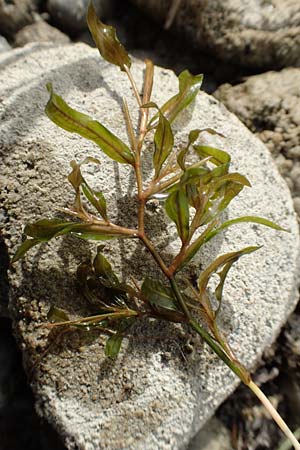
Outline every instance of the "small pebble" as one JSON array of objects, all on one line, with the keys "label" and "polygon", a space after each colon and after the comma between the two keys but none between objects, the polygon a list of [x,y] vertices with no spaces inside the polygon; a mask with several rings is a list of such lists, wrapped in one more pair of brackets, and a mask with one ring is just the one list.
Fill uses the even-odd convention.
[{"label": "small pebble", "polygon": [[288,150],[287,152],[287,156],[290,158],[299,158],[300,160],[300,145],[293,147]]}]

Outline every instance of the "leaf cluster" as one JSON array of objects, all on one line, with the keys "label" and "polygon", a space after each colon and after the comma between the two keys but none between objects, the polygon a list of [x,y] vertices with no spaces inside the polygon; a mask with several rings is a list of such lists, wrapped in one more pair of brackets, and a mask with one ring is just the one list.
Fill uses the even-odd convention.
[{"label": "leaf cluster", "polygon": [[[173,125],[177,116],[193,102],[199,91],[204,76],[183,71],[178,78],[178,92],[161,106],[151,100],[153,77],[153,64],[147,60],[144,89],[141,95],[130,71],[131,59],[117,37],[114,28],[103,24],[97,17],[91,1],[88,10],[87,19],[89,28],[99,52],[105,60],[117,66],[127,75],[135,94],[140,114],[139,133],[135,134],[126,100],[124,100],[124,116],[130,142],[124,142],[101,123],[87,115],[74,109],[55,93],[51,84],[46,85],[50,95],[45,112],[51,121],[64,130],[78,135],[95,143],[99,151],[115,162],[131,166],[136,176],[138,208],[136,226],[132,229],[111,221],[105,194],[102,189],[91,187],[87,182],[82,171],[84,164],[100,164],[98,157],[89,157],[79,163],[71,161],[71,170],[68,179],[75,192],[75,203],[64,211],[69,219],[52,218],[39,220],[25,226],[24,233],[26,238],[16,252],[13,261],[17,261],[34,246],[60,236],[70,234],[80,238],[99,241],[123,238],[138,239],[148,250],[166,278],[167,285],[156,279],[145,278],[140,287],[121,282],[103,253],[101,247],[91,265],[81,265],[78,271],[82,293],[88,302],[97,306],[97,315],[70,321],[65,314],[54,308],[49,317],[55,324],[89,328],[96,327],[110,334],[106,347],[106,355],[117,356],[124,334],[136,320],[145,317],[181,322],[193,320],[191,310],[196,308],[205,320],[212,337],[226,354],[231,353],[219,332],[216,321],[220,308],[226,276],[233,264],[243,255],[253,252],[259,247],[248,247],[219,257],[200,274],[197,288],[192,287],[193,298],[186,297],[179,290],[174,276],[195,257],[200,248],[225,229],[242,222],[258,223],[278,230],[283,229],[267,219],[249,215],[221,222],[222,213],[245,187],[249,188],[251,184],[245,176],[237,172],[230,172],[231,157],[227,151],[201,144],[203,133],[224,136],[211,128],[191,130],[179,151],[175,151]],[[145,204],[154,197],[160,198],[169,219],[175,224],[181,245],[178,253],[170,263],[164,261],[145,232]],[[152,158],[153,176],[147,184],[143,181],[144,142],[146,135],[153,138]],[[218,274],[220,281],[214,293],[219,307],[215,310],[208,294],[208,285],[213,274]]]}]

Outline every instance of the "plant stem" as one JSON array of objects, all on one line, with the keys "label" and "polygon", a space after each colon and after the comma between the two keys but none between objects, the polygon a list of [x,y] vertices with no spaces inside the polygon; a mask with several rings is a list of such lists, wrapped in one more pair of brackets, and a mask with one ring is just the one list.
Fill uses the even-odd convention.
[{"label": "plant stem", "polygon": [[190,312],[187,307],[176,282],[174,278],[170,278],[170,282],[174,293],[184,312],[189,319],[189,324],[202,338],[210,347],[223,361],[241,380],[246,386],[248,386],[261,402],[282,431],[291,442],[296,450],[300,450],[300,445],[296,438],[292,432],[277,411],[273,406],[270,401],[256,384],[252,381],[251,377],[246,368],[243,367],[239,362],[234,359],[224,351],[219,343],[215,341],[211,335],[198,323],[193,319]]},{"label": "plant stem", "polygon": [[140,108],[142,105],[142,103],[140,95],[138,91],[138,89],[134,79],[130,70],[125,64],[124,67],[124,68],[128,77],[134,92],[134,94],[136,98],[137,102]]},{"label": "plant stem", "polygon": [[170,274],[168,269],[166,265],[155,248],[151,242],[145,234],[140,234],[139,236],[140,240],[144,243],[145,246],[151,254],[152,256],[159,266],[164,274],[165,274],[167,278],[170,278]]},{"label": "plant stem", "polygon": [[296,450],[300,450],[300,444],[290,429],[287,425],[274,407],[269,400],[257,385],[251,380],[247,385],[257,397],[261,402],[270,414],[273,419],[277,424],[282,431],[287,437],[291,442]]},{"label": "plant stem", "polygon": [[185,302],[179,289],[176,281],[174,277],[170,277],[170,283],[174,293],[183,311],[186,315],[189,320],[189,324],[224,362],[244,383],[249,384],[250,376],[245,368],[239,363],[230,359],[230,358],[217,342],[214,339],[202,326],[193,319],[191,313],[187,307]]}]

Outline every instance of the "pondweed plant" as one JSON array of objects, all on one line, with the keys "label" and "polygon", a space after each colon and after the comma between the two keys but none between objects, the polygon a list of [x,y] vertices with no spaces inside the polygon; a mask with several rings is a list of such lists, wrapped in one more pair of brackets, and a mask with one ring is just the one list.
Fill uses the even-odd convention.
[{"label": "pondweed plant", "polygon": [[[151,61],[146,61],[143,91],[141,95],[130,70],[131,62],[129,55],[117,38],[114,28],[103,24],[97,17],[92,3],[89,4],[87,19],[89,28],[98,49],[105,60],[117,66],[127,75],[135,96],[139,113],[138,133],[136,133],[126,101],[123,99],[124,115],[128,134],[129,146],[100,123],[73,109],[47,85],[50,96],[45,113],[58,126],[92,141],[113,161],[131,166],[136,178],[137,196],[137,224],[135,228],[129,228],[111,221],[104,195],[101,191],[95,191],[86,181],[82,173],[82,166],[88,162],[99,163],[97,159],[88,157],[81,163],[71,162],[72,170],[68,178],[75,191],[75,203],[73,208],[64,210],[70,220],[45,219],[26,225],[24,232],[27,237],[17,251],[13,260],[17,261],[33,246],[63,235],[69,234],[85,239],[100,241],[115,239],[136,239],[148,250],[165,278],[165,282],[147,277],[139,284],[134,280],[128,283],[121,281],[104,255],[100,246],[92,263],[80,265],[78,271],[84,296],[100,309],[97,315],[70,320],[65,312],[55,307],[49,313],[49,327],[73,327],[83,329],[98,329],[108,335],[104,353],[109,357],[116,357],[129,328],[138,321],[146,318],[185,324],[195,331],[239,378],[249,387],[265,406],[284,433],[298,450],[300,446],[293,434],[260,389],[252,380],[249,372],[239,361],[219,328],[218,317],[222,303],[223,288],[229,270],[240,257],[256,251],[260,247],[250,246],[218,257],[201,272],[196,285],[190,282],[188,288],[183,290],[178,283],[179,274],[203,246],[225,229],[242,222],[252,222],[280,230],[284,230],[269,220],[254,216],[241,217],[221,223],[220,216],[234,198],[246,187],[251,187],[248,179],[241,174],[229,172],[231,158],[227,152],[219,149],[196,144],[202,132],[217,133],[212,129],[197,129],[190,131],[186,144],[176,154],[174,147],[172,123],[179,113],[195,99],[202,82],[202,75],[193,76],[186,70],[179,75],[179,92],[160,107],[151,100],[154,67]],[[165,261],[145,231],[145,207],[147,202],[157,196],[163,201],[166,214],[176,226],[181,243],[180,251],[169,264]],[[146,184],[143,178],[144,144],[146,136],[153,136],[152,177]],[[217,274],[219,281],[212,296],[208,289],[210,281]],[[95,296],[99,286],[103,291],[100,299]],[[92,214],[83,200],[95,209]]]}]

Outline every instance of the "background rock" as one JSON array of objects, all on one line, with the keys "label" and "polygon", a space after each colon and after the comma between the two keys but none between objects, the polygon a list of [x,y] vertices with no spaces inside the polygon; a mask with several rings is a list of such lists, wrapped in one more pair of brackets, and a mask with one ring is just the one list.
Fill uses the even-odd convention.
[{"label": "background rock", "polygon": [[86,21],[86,13],[89,0],[47,0],[47,8],[52,18],[58,26],[64,30],[69,32],[75,34],[87,28]]},{"label": "background rock", "polygon": [[[129,340],[116,363],[108,361],[103,356],[103,339],[96,335],[84,336],[76,333],[63,337],[54,344],[46,356],[40,359],[48,345],[48,331],[36,325],[45,322],[49,306],[54,303],[69,310],[74,315],[86,313],[86,306],[79,297],[75,287],[76,265],[92,251],[90,245],[67,238],[45,248],[33,250],[23,263],[11,272],[11,300],[10,307],[19,344],[22,349],[27,372],[33,374],[32,384],[37,400],[36,406],[40,414],[48,419],[61,434],[69,448],[99,449],[99,444],[103,448],[174,449],[184,447],[217,406],[236,386],[237,380],[197,339],[191,337],[194,347],[193,354],[182,359],[186,338],[177,327],[142,327],[145,334],[159,336],[158,345],[152,345],[151,340]],[[48,97],[44,87],[46,82],[52,81],[56,90],[74,107],[96,116],[121,137],[127,139],[120,112],[120,97],[129,93],[127,80],[121,72],[99,60],[98,52],[82,45],[54,49],[50,46],[28,46],[23,50],[14,50],[14,66],[2,57],[0,61],[6,67],[2,74],[0,115],[2,119],[1,149],[3,165],[2,176],[7,188],[1,191],[2,208],[9,214],[4,231],[9,250],[18,243],[23,223],[54,212],[57,205],[64,206],[71,198],[71,191],[65,181],[69,161],[74,158],[81,160],[86,154],[99,155],[99,150],[90,143],[57,129],[44,115],[43,110]],[[295,270],[298,257],[298,230],[287,189],[275,170],[263,144],[252,136],[246,128],[211,97],[201,94],[194,106],[177,123],[177,143],[187,138],[187,129],[210,126],[225,134],[228,138],[208,137],[207,143],[228,149],[233,157],[233,167],[248,175],[255,187],[245,191],[229,210],[229,217],[251,213],[265,216],[292,229],[291,235],[245,225],[230,231],[201,255],[203,263],[216,254],[249,245],[264,244],[264,250],[237,264],[226,287],[227,299],[222,318],[225,331],[230,334],[230,342],[245,364],[253,367],[264,347],[272,342],[297,300]],[[133,215],[131,201],[133,181],[126,167],[117,168],[101,156],[101,171],[97,167],[87,168],[89,182],[102,184],[111,204],[111,210],[121,218],[125,212],[127,217]],[[140,255],[132,243],[125,254],[121,242],[120,247],[109,246],[110,257],[125,276],[127,268],[137,277],[152,270],[144,267],[148,257],[144,252]],[[157,70],[154,99],[161,103],[177,90],[175,76],[163,69]],[[167,255],[178,247],[178,243],[166,240],[165,229],[157,228],[157,220],[149,212],[150,228]],[[141,85],[142,66],[137,65],[132,68]],[[122,182],[116,195],[111,186],[115,177]],[[246,151],[251,147],[251,158]],[[128,96],[130,108],[133,100]]]},{"label": "background rock", "polygon": [[0,36],[0,52],[4,52],[10,50],[11,48],[11,47],[7,40],[2,36]]},{"label": "background rock", "polygon": [[15,36],[15,46],[23,46],[31,42],[48,42],[60,44],[65,44],[70,42],[69,37],[56,28],[50,25],[46,22],[42,20],[38,20],[38,21],[21,29]]},{"label": "background rock", "polygon": [[33,22],[33,13],[36,9],[37,1],[35,0],[14,0],[13,2],[8,0],[0,0],[0,26],[1,34],[4,34],[6,36],[11,36],[23,27]]},{"label": "background rock", "polygon": [[300,4],[298,0],[250,0],[246,2],[242,0],[230,0],[225,2],[221,0],[166,0],[162,2],[155,0],[133,0],[135,4],[139,5],[144,11],[148,11],[153,17],[164,23],[169,19],[173,4],[179,5],[172,25],[176,33],[184,33],[190,40],[197,47],[215,55],[222,60],[258,68],[280,68],[291,65],[300,65]]},{"label": "background rock", "polygon": [[187,450],[233,450],[230,442],[230,437],[228,429],[223,425],[221,421],[214,417],[204,425],[204,426],[200,431],[193,439],[189,445]]},{"label": "background rock", "polygon": [[296,211],[300,214],[300,97],[300,68],[290,68],[277,72],[270,72],[250,77],[244,82],[235,86],[224,84],[213,95],[220,100],[246,124],[267,146],[273,155],[280,171],[286,180],[292,192]]}]

